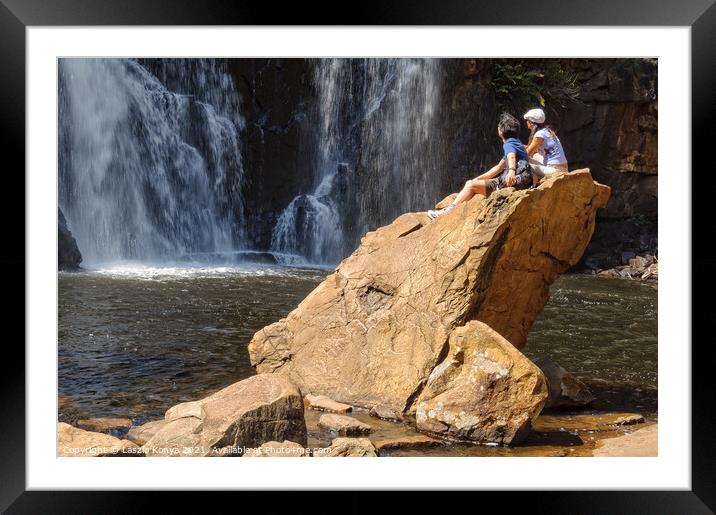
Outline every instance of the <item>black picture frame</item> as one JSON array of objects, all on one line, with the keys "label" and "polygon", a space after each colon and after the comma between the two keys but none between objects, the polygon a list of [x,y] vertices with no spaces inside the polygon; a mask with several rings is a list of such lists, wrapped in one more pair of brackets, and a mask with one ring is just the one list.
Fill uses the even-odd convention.
[{"label": "black picture frame", "polygon": [[[713,162],[707,154],[716,138],[713,119],[716,77],[716,0],[683,0],[676,2],[645,0],[627,2],[623,0],[544,2],[527,1],[479,3],[468,0],[396,2],[362,1],[354,7],[319,2],[274,4],[257,2],[130,0],[0,0],[0,129],[3,145],[6,197],[1,206],[6,244],[0,258],[6,271],[4,284],[14,288],[14,294],[4,311],[6,320],[18,324],[25,314],[25,279],[32,271],[26,269],[25,226],[18,221],[18,213],[24,212],[25,182],[25,29],[32,26],[95,25],[224,25],[343,24],[346,20],[358,25],[560,25],[586,26],[605,25],[691,26],[692,116],[692,134],[692,161],[683,165],[704,168],[703,174],[692,174],[694,178],[716,173]],[[716,395],[709,371],[710,338],[697,339],[696,327],[710,318],[708,295],[715,285],[711,270],[716,258],[709,257],[709,217],[709,187],[692,187],[692,272],[701,271],[697,281],[692,281],[692,437],[692,490],[684,491],[510,493],[510,504],[523,502],[539,512],[600,513],[644,512],[655,513],[710,513],[716,511],[716,444],[710,433],[711,408]],[[151,493],[26,491],[25,390],[25,352],[19,338],[4,338],[5,366],[0,376],[0,509],[13,513],[50,513],[70,511],[77,513],[114,513],[144,504]],[[662,170],[662,186],[685,187],[684,170]],[[172,498],[188,507],[184,494],[174,493]],[[318,13],[332,13],[334,19],[323,19]],[[669,345],[691,345],[691,342],[669,342]],[[25,277],[16,271],[25,269]]]}]

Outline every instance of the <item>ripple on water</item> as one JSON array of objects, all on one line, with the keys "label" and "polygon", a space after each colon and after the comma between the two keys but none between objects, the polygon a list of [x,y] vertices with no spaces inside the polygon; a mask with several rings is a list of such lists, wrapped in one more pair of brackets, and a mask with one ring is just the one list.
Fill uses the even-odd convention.
[{"label": "ripple on water", "polygon": [[[60,416],[79,415],[85,418],[115,416],[160,418],[169,406],[207,394],[253,374],[246,347],[255,332],[287,315],[330,271],[264,265],[225,267],[124,266],[59,274],[58,341]],[[657,292],[638,283],[568,274],[553,284],[551,300],[533,325],[525,351],[528,357],[544,353],[575,374],[586,379],[655,388],[657,380]]]}]

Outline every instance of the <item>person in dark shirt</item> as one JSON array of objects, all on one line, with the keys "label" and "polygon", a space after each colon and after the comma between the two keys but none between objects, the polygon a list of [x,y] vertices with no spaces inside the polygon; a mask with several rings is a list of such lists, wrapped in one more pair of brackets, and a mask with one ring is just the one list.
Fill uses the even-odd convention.
[{"label": "person in dark shirt", "polygon": [[497,128],[498,135],[503,142],[503,158],[491,169],[475,178],[466,182],[463,188],[453,202],[441,210],[428,210],[428,216],[433,219],[445,214],[461,203],[469,200],[476,194],[488,196],[494,191],[507,187],[513,187],[517,189],[528,189],[532,184],[533,180],[527,152],[523,143],[518,139],[520,126],[520,121],[509,113],[502,113]]}]

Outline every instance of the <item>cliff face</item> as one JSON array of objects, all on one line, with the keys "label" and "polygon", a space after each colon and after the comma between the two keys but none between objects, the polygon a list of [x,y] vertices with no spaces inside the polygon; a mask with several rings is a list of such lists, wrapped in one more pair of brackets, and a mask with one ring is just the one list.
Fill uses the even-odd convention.
[{"label": "cliff face", "polygon": [[577,60],[569,62],[577,72],[581,87],[581,104],[572,105],[563,114],[562,140],[573,156],[572,166],[590,166],[595,179],[612,186],[612,198],[600,215],[594,236],[583,261],[587,266],[604,268],[623,263],[622,254],[626,252],[657,254],[658,245],[657,239],[658,183],[658,105],[656,95],[657,64],[652,60],[636,59]]},{"label": "cliff face", "polygon": [[241,110],[246,122],[243,133],[242,152],[246,180],[243,193],[245,202],[248,237],[256,248],[265,249],[270,246],[272,230],[280,213],[296,195],[307,192],[313,183],[316,155],[316,108],[314,84],[310,60],[298,59],[234,59],[229,61],[229,69],[242,100]]},{"label": "cliff face", "polygon": [[[657,136],[656,61],[640,59],[564,59],[559,64],[576,75],[579,101],[547,106],[551,122],[555,123],[573,169],[589,166],[595,179],[613,188],[611,199],[597,220],[595,235],[581,263],[603,268],[619,263],[623,252],[657,252]],[[365,232],[388,222],[401,212],[400,188],[432,189],[437,198],[460,188],[464,181],[485,170],[500,158],[500,146],[494,131],[499,110],[495,90],[495,61],[487,59],[445,59],[440,62],[436,112],[430,126],[432,138],[409,151],[424,154],[423,159],[393,159],[388,148],[374,141],[383,136],[378,129],[369,134],[369,121],[361,120],[346,110],[344,117],[349,130],[350,149],[342,156],[349,168],[342,187],[344,198],[339,199],[347,252],[355,248]],[[246,195],[250,235],[257,248],[268,248],[275,219],[296,195],[309,192],[316,185],[318,102],[314,79],[317,61],[299,59],[232,60],[232,72],[243,99],[242,108],[246,118],[244,150],[247,178]],[[351,99],[361,95],[360,86],[368,81],[365,63],[357,59],[351,72]],[[543,69],[547,60],[520,60],[527,69]],[[416,171],[406,169],[415,164],[428,169],[414,181]],[[394,178],[385,177],[390,166],[402,168]],[[377,111],[391,108],[382,104]],[[410,120],[414,125],[424,120]],[[401,175],[407,178],[399,185]]]}]

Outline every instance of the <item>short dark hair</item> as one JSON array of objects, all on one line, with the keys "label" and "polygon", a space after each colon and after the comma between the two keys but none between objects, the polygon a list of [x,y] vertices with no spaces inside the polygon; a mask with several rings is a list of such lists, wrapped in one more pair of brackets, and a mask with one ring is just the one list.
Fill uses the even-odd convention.
[{"label": "short dark hair", "polygon": [[498,128],[500,129],[503,134],[505,138],[515,137],[519,137],[520,125],[519,120],[512,115],[506,112],[503,112],[500,117],[498,124]]}]

